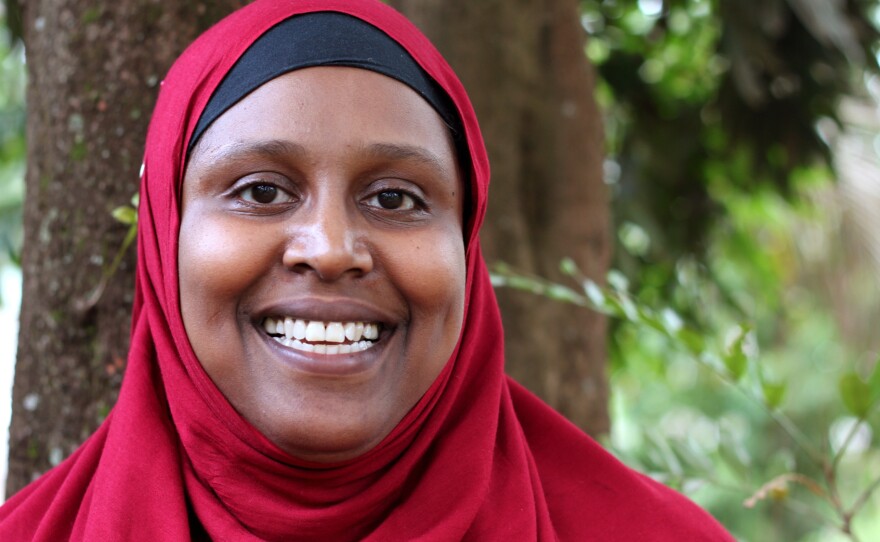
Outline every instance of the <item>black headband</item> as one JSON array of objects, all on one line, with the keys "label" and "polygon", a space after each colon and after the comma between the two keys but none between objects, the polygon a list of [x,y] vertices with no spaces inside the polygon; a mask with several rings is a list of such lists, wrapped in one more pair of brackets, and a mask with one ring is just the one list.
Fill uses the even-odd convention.
[{"label": "black headband", "polygon": [[213,121],[247,95],[268,81],[293,70],[316,66],[350,66],[377,72],[393,78],[409,86],[423,97],[440,115],[453,132],[454,139],[459,140],[461,136],[460,122],[455,107],[447,94],[414,60],[405,49],[379,29],[359,19],[338,12],[315,12],[289,18],[270,29],[253,43],[239,59],[212,95],[198,122],[189,144],[190,150]]}]

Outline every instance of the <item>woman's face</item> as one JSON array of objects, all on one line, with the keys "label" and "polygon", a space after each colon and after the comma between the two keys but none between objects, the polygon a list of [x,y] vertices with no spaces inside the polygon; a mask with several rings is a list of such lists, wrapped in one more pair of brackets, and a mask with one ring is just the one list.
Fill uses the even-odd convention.
[{"label": "woman's face", "polygon": [[210,377],[239,413],[285,451],[308,461],[338,461],[361,455],[381,441],[425,393],[451,355],[462,325],[466,273],[462,227],[462,185],[448,129],[433,108],[406,85],[380,74],[355,68],[319,67],[294,71],[266,83],[219,117],[202,137],[189,159],[184,181],[179,246],[179,273],[182,316],[192,347]]}]

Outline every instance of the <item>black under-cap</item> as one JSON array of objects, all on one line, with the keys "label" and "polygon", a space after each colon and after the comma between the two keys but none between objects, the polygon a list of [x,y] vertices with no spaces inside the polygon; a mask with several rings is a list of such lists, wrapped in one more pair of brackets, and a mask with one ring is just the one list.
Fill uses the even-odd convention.
[{"label": "black under-cap", "polygon": [[357,18],[337,12],[314,12],[289,18],[273,27],[254,42],[239,59],[216,89],[200,117],[189,143],[190,151],[204,132],[219,116],[261,85],[283,74],[298,69],[317,66],[350,66],[377,72],[393,78],[409,86],[423,97],[440,115],[452,131],[457,148],[461,140],[460,122],[455,108],[447,94],[414,60],[405,49],[379,29]]}]

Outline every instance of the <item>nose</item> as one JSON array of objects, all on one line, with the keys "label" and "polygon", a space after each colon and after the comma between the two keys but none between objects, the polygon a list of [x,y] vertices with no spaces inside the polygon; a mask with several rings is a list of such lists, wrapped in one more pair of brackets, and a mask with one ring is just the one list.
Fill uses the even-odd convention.
[{"label": "nose", "polygon": [[337,280],[345,276],[358,277],[370,272],[373,267],[373,258],[368,246],[366,236],[357,223],[357,218],[351,216],[343,201],[323,201],[297,211],[289,224],[289,238],[283,256],[283,264],[289,269],[298,273],[315,273],[320,280],[327,282]]}]

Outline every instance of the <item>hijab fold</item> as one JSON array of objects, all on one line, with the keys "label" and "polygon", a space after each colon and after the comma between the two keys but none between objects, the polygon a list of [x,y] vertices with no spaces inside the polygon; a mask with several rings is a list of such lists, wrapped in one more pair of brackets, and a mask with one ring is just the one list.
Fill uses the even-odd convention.
[{"label": "hijab fold", "polygon": [[[205,539],[228,541],[289,540],[353,541],[562,540],[731,540],[710,517],[681,496],[623,466],[579,430],[504,374],[503,335],[497,305],[479,246],[478,233],[487,205],[489,164],[474,113],[464,89],[443,58],[417,29],[397,12],[376,0],[258,0],[217,24],[184,51],[163,82],[148,133],[140,194],[137,277],[130,354],[119,401],[103,425],[68,459],[0,507],[0,540],[115,540],[160,542]],[[465,233],[467,274],[464,326],[457,347],[435,382],[384,441],[360,457],[333,464],[312,463],[286,454],[237,414],[204,371],[187,339],[180,313],[177,258],[181,187],[188,148],[212,96],[250,46],[273,27],[295,16],[315,12],[343,13],[379,29],[414,60],[449,109],[464,138],[460,152],[467,152],[470,205]]]}]

